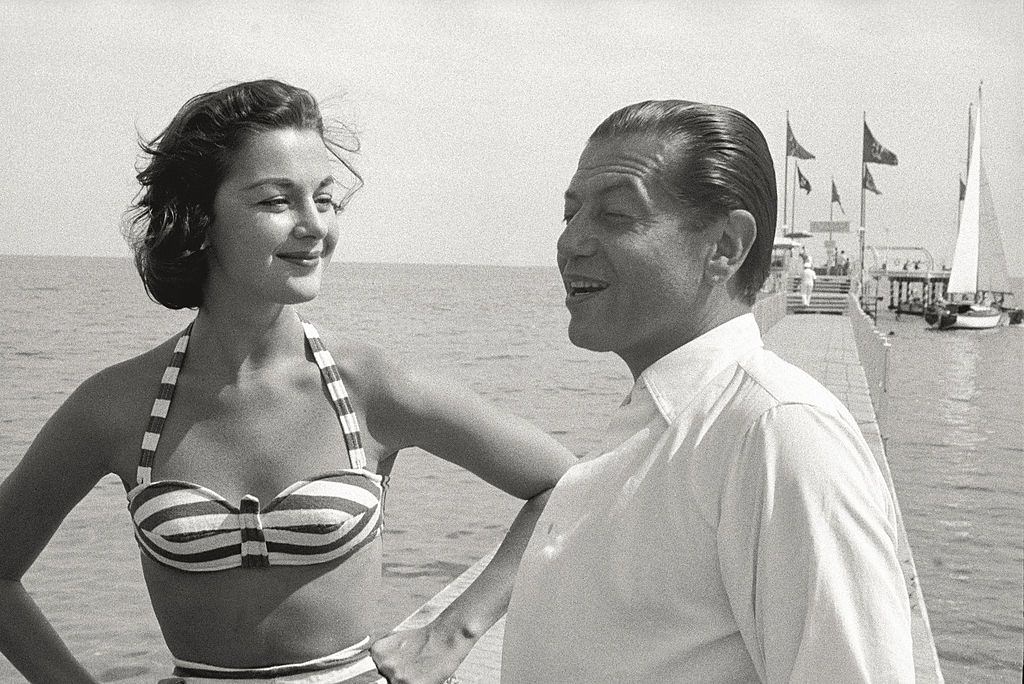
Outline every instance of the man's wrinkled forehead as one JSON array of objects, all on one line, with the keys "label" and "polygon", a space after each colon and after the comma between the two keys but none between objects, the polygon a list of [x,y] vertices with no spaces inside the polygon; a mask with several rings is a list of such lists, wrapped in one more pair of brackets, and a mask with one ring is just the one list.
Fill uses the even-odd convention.
[{"label": "man's wrinkled forehead", "polygon": [[566,192],[567,197],[575,196],[589,189],[603,191],[617,187],[629,187],[647,197],[655,185],[660,185],[660,173],[666,162],[668,148],[666,144],[650,136],[629,136],[597,139],[590,141],[582,153],[575,173]]}]

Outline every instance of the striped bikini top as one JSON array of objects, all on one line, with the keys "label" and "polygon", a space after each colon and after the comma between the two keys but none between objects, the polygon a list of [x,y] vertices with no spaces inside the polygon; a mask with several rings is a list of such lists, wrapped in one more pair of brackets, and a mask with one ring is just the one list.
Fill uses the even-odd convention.
[{"label": "striped bikini top", "polygon": [[128,503],[137,542],[144,553],[161,564],[181,570],[197,572],[282,565],[309,565],[347,558],[379,536],[382,528],[382,501],[388,478],[367,471],[358,423],[337,367],[313,325],[303,321],[305,337],[326,385],[342,428],[350,466],[291,484],[263,507],[256,496],[244,495],[237,507],[217,493],[201,485],[178,480],[151,481],[151,472],[161,432],[167,417],[192,330],[191,323],[178,339],[171,360],[164,373],[143,440],[136,485],[128,494]]}]

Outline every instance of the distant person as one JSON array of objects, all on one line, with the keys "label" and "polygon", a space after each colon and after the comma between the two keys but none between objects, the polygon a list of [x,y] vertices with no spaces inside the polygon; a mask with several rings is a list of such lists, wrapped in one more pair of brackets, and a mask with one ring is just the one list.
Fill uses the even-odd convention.
[{"label": "distant person", "polygon": [[[338,216],[356,183],[341,185],[351,170],[343,155],[343,142],[326,127],[315,99],[303,89],[267,79],[232,86],[189,99],[162,133],[143,147],[149,161],[140,174],[132,237],[138,269],[151,298],[169,308],[197,308],[196,318],[184,331],[144,354],[102,370],[78,387],[48,422],[0,489],[0,649],[31,682],[95,682],[74,658],[20,582],[65,516],[106,473],[116,474],[124,486],[150,599],[176,667],[170,682],[270,681],[329,682],[442,681],[452,673],[475,641],[504,612],[517,562],[549,490],[572,461],[569,453],[548,436],[446,380],[397,363],[359,337],[339,331],[322,336],[294,307],[318,295],[324,273],[337,249],[343,254]],[[398,451],[416,445],[468,469],[514,496],[529,499],[494,559],[465,594],[423,629],[399,632],[370,645],[381,598],[383,495]],[[88,563],[88,558],[66,558],[67,563]]]},{"label": "distant person", "polygon": [[[840,251],[837,261],[838,275],[846,276],[849,275],[849,258],[845,255],[845,251]],[[884,270],[884,264],[883,267]]]},{"label": "distant person", "polygon": [[804,267],[801,274],[800,289],[801,300],[804,307],[810,306],[810,304],[816,278],[816,274],[813,268],[812,262],[809,260],[804,263]]},{"label": "distant person", "polygon": [[516,578],[505,629],[502,680],[505,684],[561,682],[910,682],[914,676],[908,597],[897,553],[896,504],[856,422],[841,402],[811,377],[765,350],[751,306],[768,272],[776,218],[776,184],[771,156],[760,130],[743,114],[725,107],[681,101],[653,101],[631,105],[612,114],[592,133],[565,195],[565,227],[556,249],[570,316],[568,337],[577,347],[619,355],[636,381],[614,416],[596,454],[570,469],[556,486],[529,543]]}]

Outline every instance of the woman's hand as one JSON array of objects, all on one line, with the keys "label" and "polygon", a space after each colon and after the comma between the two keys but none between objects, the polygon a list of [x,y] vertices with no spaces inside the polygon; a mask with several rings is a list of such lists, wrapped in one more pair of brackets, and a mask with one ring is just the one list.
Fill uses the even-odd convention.
[{"label": "woman's hand", "polygon": [[432,623],[426,627],[396,631],[376,641],[371,647],[371,655],[380,673],[385,676],[390,684],[440,684],[454,680],[453,674],[472,647],[475,641],[450,632],[444,634]]}]

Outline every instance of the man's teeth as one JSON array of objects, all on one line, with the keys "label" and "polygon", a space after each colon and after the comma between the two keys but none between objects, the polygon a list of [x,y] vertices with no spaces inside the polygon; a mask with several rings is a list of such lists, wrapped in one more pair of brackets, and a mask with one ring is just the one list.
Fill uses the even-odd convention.
[{"label": "man's teeth", "polygon": [[600,291],[607,288],[607,284],[595,281],[579,280],[581,281],[570,281],[570,294],[574,295],[585,294]]}]

